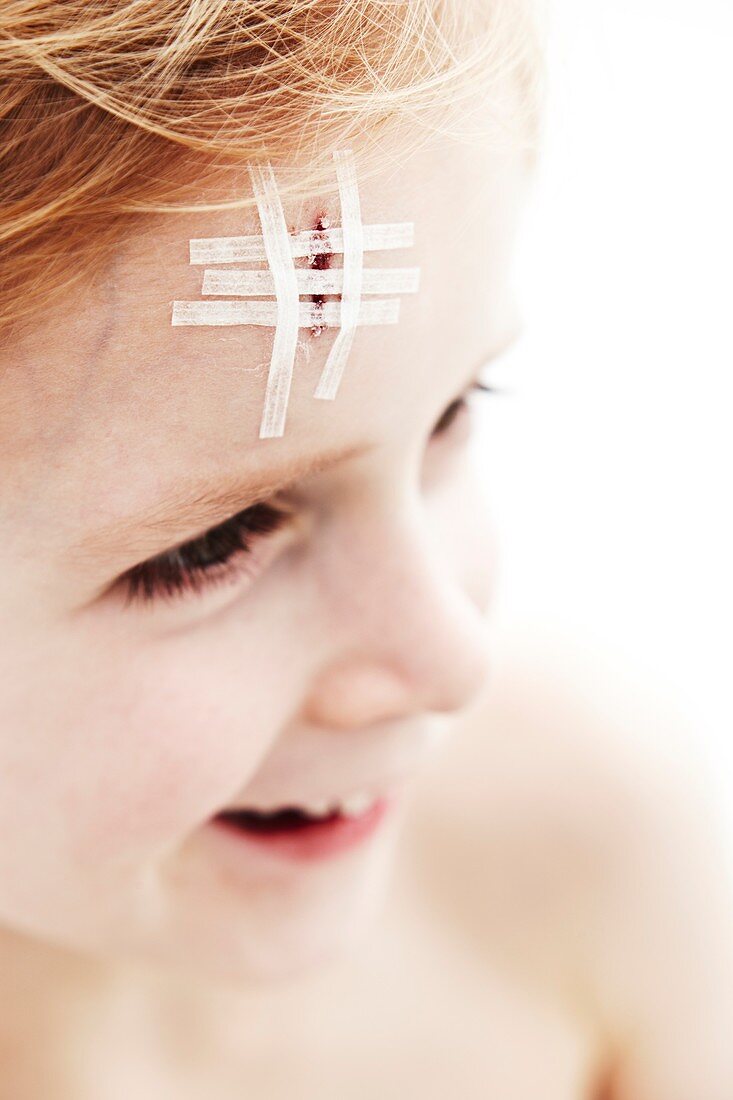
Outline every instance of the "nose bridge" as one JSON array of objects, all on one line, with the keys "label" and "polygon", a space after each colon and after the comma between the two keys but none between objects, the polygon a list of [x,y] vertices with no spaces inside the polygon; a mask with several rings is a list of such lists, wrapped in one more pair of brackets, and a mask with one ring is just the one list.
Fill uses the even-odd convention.
[{"label": "nose bridge", "polygon": [[[394,681],[395,677],[430,710],[454,710],[466,704],[480,688],[486,678],[488,650],[484,617],[470,598],[448,560],[440,554],[420,512],[406,508],[403,503],[386,515],[370,517],[367,523],[362,515],[360,526],[366,537],[356,543],[336,547],[340,565],[334,564],[326,581],[332,612],[339,625],[338,634],[363,665],[382,668]],[[343,531],[351,530],[353,539],[354,524],[344,524]]]}]

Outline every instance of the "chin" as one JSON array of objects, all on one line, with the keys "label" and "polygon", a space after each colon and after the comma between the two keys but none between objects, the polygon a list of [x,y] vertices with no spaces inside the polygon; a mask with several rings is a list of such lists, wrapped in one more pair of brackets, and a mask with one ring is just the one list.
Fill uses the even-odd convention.
[{"label": "chin", "polygon": [[179,884],[174,897],[169,897],[167,928],[158,944],[145,950],[146,960],[157,969],[170,970],[195,981],[238,988],[254,983],[277,983],[301,977],[337,963],[355,951],[368,937],[388,895],[398,830],[395,821],[360,851],[296,869],[273,867],[255,876],[245,891],[238,880],[223,880],[204,894],[197,888],[196,877]]}]

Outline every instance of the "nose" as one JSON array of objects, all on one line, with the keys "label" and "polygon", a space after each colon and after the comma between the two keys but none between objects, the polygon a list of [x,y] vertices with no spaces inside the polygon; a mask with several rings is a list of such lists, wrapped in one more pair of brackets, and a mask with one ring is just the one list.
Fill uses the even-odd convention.
[{"label": "nose", "polygon": [[419,523],[404,521],[398,526],[369,524],[367,540],[335,548],[321,578],[321,591],[329,604],[332,659],[327,659],[313,680],[305,707],[306,717],[315,724],[336,729],[353,729],[424,712],[457,712],[469,705],[485,685],[488,673],[488,642],[485,616],[469,594],[467,579],[459,577],[459,567],[437,551],[432,532]]}]

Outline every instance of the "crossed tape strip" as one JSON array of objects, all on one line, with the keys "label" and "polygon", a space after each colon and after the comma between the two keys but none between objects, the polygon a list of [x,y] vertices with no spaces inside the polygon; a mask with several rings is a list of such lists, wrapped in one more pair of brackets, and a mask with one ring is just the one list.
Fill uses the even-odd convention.
[{"label": "crossed tape strip", "polygon": [[[235,300],[195,301],[174,301],[170,324],[214,326],[239,325],[275,326],[275,332],[259,438],[283,436],[297,346],[298,328],[319,325],[339,329],[313,396],[330,401],[336,397],[358,326],[395,324],[399,316],[399,299],[372,298],[364,301],[363,295],[415,293],[419,285],[419,268],[364,268],[364,252],[410,247],[414,239],[414,223],[362,224],[355,161],[350,149],[333,152],[342,215],[340,227],[289,234],[271,164],[249,168],[262,231],[261,235],[192,239],[189,243],[191,264],[230,263],[267,261],[268,270],[204,270],[202,295],[233,294]],[[325,254],[343,254],[343,268],[320,270],[295,267],[294,259]],[[319,303],[300,301],[300,294],[340,295],[340,300]],[[274,295],[275,301],[237,301],[237,297]]]}]

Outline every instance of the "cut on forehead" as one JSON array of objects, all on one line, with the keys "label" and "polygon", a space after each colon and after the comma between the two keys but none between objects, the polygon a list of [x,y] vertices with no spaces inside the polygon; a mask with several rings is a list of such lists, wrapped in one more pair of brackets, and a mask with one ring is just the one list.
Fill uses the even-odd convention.
[{"label": "cut on forehead", "polygon": [[[370,445],[380,452],[382,469],[401,446],[417,451],[446,405],[468,384],[483,358],[503,344],[509,326],[503,285],[512,227],[523,176],[514,163],[465,151],[447,158],[435,156],[405,166],[399,187],[391,191],[372,180],[362,191],[364,221],[415,221],[415,247],[403,259],[422,268],[420,293],[404,297],[399,325],[360,329],[338,397],[332,403],[312,399],[332,337],[304,340],[294,374],[287,432],[283,440],[259,441],[258,430],[274,332],[254,326],[181,330],[170,326],[172,301],[200,296],[202,267],[190,264],[189,239],[257,233],[256,213],[218,210],[141,219],[100,278],[85,293],[30,334],[5,414],[2,406],[10,390],[0,383],[0,436],[15,449],[6,490],[14,483],[36,498],[38,515],[64,513],[63,526],[55,524],[59,540],[69,546],[115,522],[120,542],[134,526],[142,527],[141,558],[181,541],[236,512],[274,485],[272,471],[281,463],[292,463],[287,480],[304,476],[300,470],[312,457]],[[338,222],[338,206],[319,193],[307,207],[301,223],[286,204],[289,228],[300,229],[328,213]],[[174,514],[169,536],[153,544],[152,528],[170,499]],[[223,489],[228,495],[201,515],[197,502]],[[446,217],[446,196],[459,196],[456,214]]]},{"label": "cut on forehead", "polygon": [[[204,268],[190,264],[189,240],[205,237],[259,235],[261,228],[256,208],[218,210],[218,200],[232,198],[236,190],[252,192],[245,170],[229,171],[206,180],[200,178],[191,184],[194,204],[207,199],[213,208],[165,215],[148,214],[129,219],[128,230],[108,249],[103,267],[81,286],[72,298],[38,309],[33,327],[0,350],[0,420],[4,398],[8,415],[15,395],[1,383],[5,375],[19,384],[24,412],[30,413],[37,401],[39,413],[54,392],[65,400],[69,416],[73,415],[75,394],[92,396],[102,389],[109,398],[135,378],[145,385],[145,395],[151,397],[183,369],[195,369],[201,390],[218,386],[217,377],[239,372],[254,383],[266,376],[273,331],[250,326],[212,332],[170,332],[172,301],[199,298]],[[284,204],[289,231],[314,229],[325,219],[335,225],[340,221],[338,196],[321,193]],[[377,193],[364,200],[368,209],[389,209],[395,198]],[[245,408],[255,401],[252,386],[243,386],[237,396]],[[174,342],[161,361],[161,339]],[[309,342],[307,329],[299,333],[300,347]],[[340,256],[331,256],[329,266],[340,267]],[[61,421],[67,419],[63,408],[56,409]],[[4,433],[7,445],[12,443],[11,433]]]},{"label": "cut on forehead", "polygon": [[[0,113],[9,125],[5,169],[0,178],[4,254],[0,267],[0,332],[34,325],[37,311],[82,284],[89,271],[102,269],[115,242],[132,227],[131,215],[207,201],[189,185],[216,165],[270,160],[292,173],[282,186],[311,195],[328,172],[329,151],[356,136],[370,154],[361,174],[365,182],[373,169],[400,172],[408,154],[441,133],[472,139],[485,132],[498,141],[534,142],[539,51],[533,0],[416,0],[408,4],[361,0],[334,14],[329,5],[264,0],[257,4],[224,4],[219,0],[199,0],[194,27],[186,4],[117,4],[110,0],[66,0],[65,4],[45,5],[42,23],[33,4],[12,5],[3,18],[7,78],[0,89]],[[515,125],[507,126],[508,103]]]}]

